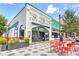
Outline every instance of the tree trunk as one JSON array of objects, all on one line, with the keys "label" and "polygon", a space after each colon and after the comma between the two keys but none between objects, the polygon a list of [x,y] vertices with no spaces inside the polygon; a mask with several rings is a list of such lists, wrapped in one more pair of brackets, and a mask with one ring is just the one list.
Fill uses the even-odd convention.
[{"label": "tree trunk", "polygon": [[76,32],[74,32],[74,38],[76,38]]}]

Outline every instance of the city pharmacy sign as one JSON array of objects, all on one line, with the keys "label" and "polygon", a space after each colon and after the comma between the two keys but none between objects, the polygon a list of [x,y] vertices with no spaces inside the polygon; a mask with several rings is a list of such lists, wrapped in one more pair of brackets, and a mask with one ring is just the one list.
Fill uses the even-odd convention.
[{"label": "city pharmacy sign", "polygon": [[49,26],[50,22],[50,18],[45,14],[34,8],[30,6],[29,7],[30,20],[35,23],[41,24],[47,26]]}]

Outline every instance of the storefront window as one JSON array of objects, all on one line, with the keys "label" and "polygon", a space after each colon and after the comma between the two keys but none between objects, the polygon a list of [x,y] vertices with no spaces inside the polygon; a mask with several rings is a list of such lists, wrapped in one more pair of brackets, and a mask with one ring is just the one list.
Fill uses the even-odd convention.
[{"label": "storefront window", "polygon": [[54,36],[54,38],[58,38],[58,33],[56,33],[52,32],[52,36]]},{"label": "storefront window", "polygon": [[18,37],[18,27],[15,27],[14,34],[15,37]]},{"label": "storefront window", "polygon": [[20,27],[20,32],[19,30],[20,34],[20,39],[24,39],[24,26],[22,24]]}]

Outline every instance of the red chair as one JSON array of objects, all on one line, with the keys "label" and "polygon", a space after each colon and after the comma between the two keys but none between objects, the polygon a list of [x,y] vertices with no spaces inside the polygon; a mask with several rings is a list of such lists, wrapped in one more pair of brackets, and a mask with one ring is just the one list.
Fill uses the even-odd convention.
[{"label": "red chair", "polygon": [[66,43],[67,42],[59,42],[59,48],[58,53],[65,54],[65,52],[68,56],[68,49]]},{"label": "red chair", "polygon": [[77,41],[71,41],[72,45],[73,44]]},{"label": "red chair", "polygon": [[56,53],[58,50],[58,42],[50,42],[50,48],[52,48]]},{"label": "red chair", "polygon": [[79,45],[75,45],[75,52],[79,52]]},{"label": "red chair", "polygon": [[68,48],[63,46],[61,50],[61,53],[64,54],[68,55]]},{"label": "red chair", "polygon": [[54,48],[55,46],[55,42],[50,42],[50,48]]},{"label": "red chair", "polygon": [[75,49],[75,45],[74,47],[73,42],[69,44],[67,44],[68,52],[72,53]]}]

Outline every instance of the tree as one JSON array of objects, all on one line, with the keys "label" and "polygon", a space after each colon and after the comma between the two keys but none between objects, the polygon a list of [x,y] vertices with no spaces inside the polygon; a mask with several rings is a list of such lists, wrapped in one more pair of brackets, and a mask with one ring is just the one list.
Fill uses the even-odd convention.
[{"label": "tree", "polygon": [[75,12],[73,10],[69,9],[64,13],[63,18],[65,19],[63,19],[65,24],[63,25],[62,26],[62,32],[79,32],[79,25],[78,27],[79,23],[79,17],[75,15]]},{"label": "tree", "polygon": [[75,33],[78,32],[79,32],[79,16],[75,15],[75,13],[72,9],[68,9],[68,11],[67,9],[63,15],[64,25],[60,25],[62,26],[62,30],[60,31],[67,33],[73,33],[75,34],[71,36],[76,37]]},{"label": "tree", "polygon": [[0,15],[0,38],[4,32],[6,32],[7,27],[6,29],[7,22],[7,19],[2,15]]}]

